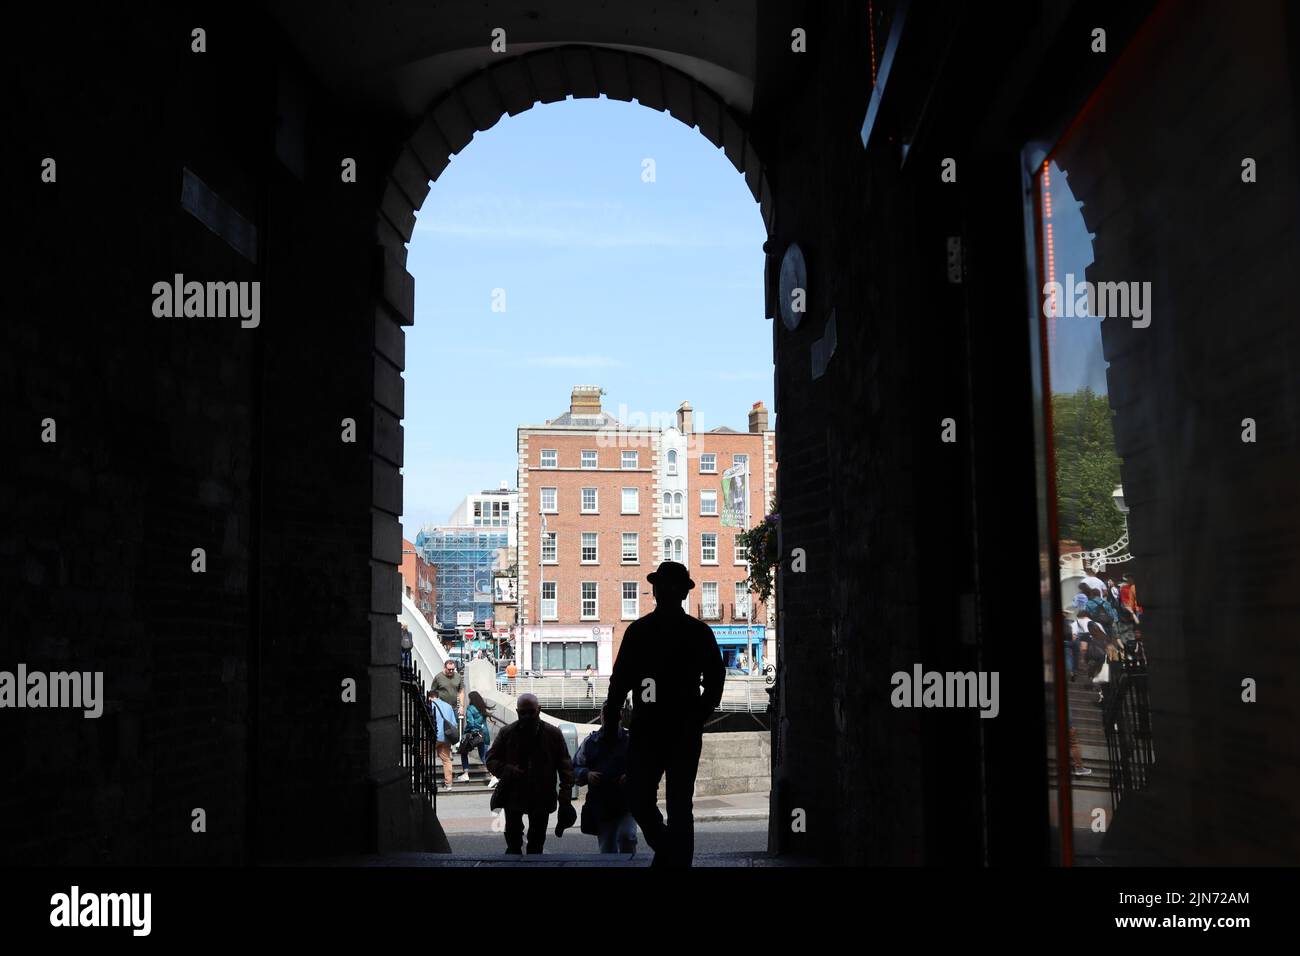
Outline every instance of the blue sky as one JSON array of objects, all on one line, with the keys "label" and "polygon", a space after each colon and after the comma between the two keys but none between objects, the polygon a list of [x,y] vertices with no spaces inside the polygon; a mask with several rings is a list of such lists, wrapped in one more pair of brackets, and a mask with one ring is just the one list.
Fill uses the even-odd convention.
[{"label": "blue sky", "polygon": [[[465,494],[516,480],[516,427],[545,421],[567,411],[570,388],[577,383],[603,386],[605,411],[667,415],[688,399],[696,410],[697,428],[747,428],[747,411],[757,399],[773,407],[771,325],[764,317],[762,281],[764,231],[758,206],[734,166],[703,135],[668,116],[639,105],[599,99],[540,105],[478,134],[435,182],[419,214],[407,264],[416,281],[416,320],[406,334],[405,533],[410,538],[424,523],[444,523]],[[643,182],[644,159],[654,159],[655,182]],[[491,310],[496,288],[505,292],[505,312]]]},{"label": "blue sky", "polygon": [[[1069,393],[1088,386],[1101,395],[1107,393],[1106,372],[1107,366],[1103,354],[1100,326],[1102,320],[1091,316],[1065,315],[1056,318],[1056,344],[1050,355],[1051,390],[1055,393]],[[1076,286],[1088,279],[1100,281],[1096,276],[1089,277],[1088,270],[1093,263],[1092,235],[1087,229],[1079,203],[1069,186],[1068,177],[1052,160],[1050,168],[1057,281],[1066,288],[1066,274],[1073,274]]]}]

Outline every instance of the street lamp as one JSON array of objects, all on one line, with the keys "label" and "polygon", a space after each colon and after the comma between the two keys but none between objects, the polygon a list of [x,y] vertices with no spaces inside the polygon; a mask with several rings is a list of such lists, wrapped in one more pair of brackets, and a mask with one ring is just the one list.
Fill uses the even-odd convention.
[{"label": "street lamp", "polygon": [[[542,645],[542,654],[545,655],[544,634],[544,549],[547,532],[547,524],[545,512],[538,510],[541,521],[541,535],[538,548],[539,556],[539,580],[538,603],[539,608],[538,631],[538,639],[537,643]],[[522,647],[518,653],[522,654]],[[558,602],[558,589],[557,591],[557,604]]]}]

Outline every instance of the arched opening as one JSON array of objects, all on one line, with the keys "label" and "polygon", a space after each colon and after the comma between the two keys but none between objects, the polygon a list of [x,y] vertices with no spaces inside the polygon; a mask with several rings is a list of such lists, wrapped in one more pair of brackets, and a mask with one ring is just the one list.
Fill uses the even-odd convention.
[{"label": "arched opening", "polygon": [[[689,94],[670,115],[706,133],[716,115],[719,145],[745,182],[709,186],[746,208],[744,310],[718,302],[708,308],[680,277],[650,255],[641,270],[686,291],[688,303],[665,302],[657,319],[638,304],[654,295],[653,284],[608,297],[611,327],[636,326],[611,359],[580,339],[536,333],[538,324],[566,310],[557,299],[532,312],[511,299],[542,280],[489,281],[455,256],[466,244],[498,234],[515,246],[483,254],[534,259],[596,259],[595,249],[626,245],[620,236],[594,235],[574,205],[553,223],[508,221],[497,202],[490,222],[471,222],[443,213],[467,187],[447,185],[485,159],[498,137],[515,144],[512,162],[538,162],[540,147],[518,146],[514,128],[553,125],[566,113],[593,114],[584,134],[596,142],[629,114],[639,117],[647,136],[676,126],[635,105],[563,103],[531,109],[499,88],[558,62],[535,54],[471,80],[481,94],[485,82],[516,106],[480,124],[484,142],[432,172],[426,212],[409,229],[399,209],[420,189],[397,185],[434,137],[449,145],[440,104],[406,145],[388,187],[378,229],[391,266],[399,259],[414,332],[404,339],[406,431],[404,537],[435,570],[438,593],[430,625],[443,637],[445,653],[463,664],[466,686],[481,691],[510,720],[516,695],[526,689],[542,698],[545,713],[590,732],[627,624],[654,608],[646,574],[662,561],[683,562],[701,582],[694,611],[707,614],[728,669],[723,701],[710,723],[711,747],[727,757],[741,735],[754,764],[744,786],[769,774],[767,722],[762,664],[776,660],[775,608],[749,597],[748,566],[733,558],[732,537],[763,517],[774,494],[775,440],[766,409],[772,397],[763,265],[765,176],[721,101],[670,68],[634,55],[568,48],[553,54],[568,63],[588,56],[594,69],[628,76],[629,85],[607,84],[622,99],[654,98],[654,83]],[[711,258],[708,222],[681,218],[690,204],[658,183],[654,156],[636,157],[627,177],[641,189],[658,189],[680,220],[629,243],[678,248],[694,263]],[[431,466],[421,451],[440,441],[461,448],[477,444],[471,430],[493,445],[494,472],[481,474],[461,456],[432,465],[449,484],[459,482],[460,504],[413,508],[412,489],[426,481],[417,471]],[[509,370],[508,400],[488,414],[475,413],[471,389],[455,383],[496,360]],[[454,770],[451,798],[487,803],[488,774],[472,753]],[[453,850],[474,851],[482,841],[501,842],[487,815],[480,832],[452,842]],[[738,779],[697,778],[697,794],[730,795]],[[725,504],[695,517],[684,504],[701,482],[717,485],[693,497]],[[691,162],[726,169],[704,140],[672,134],[698,144]],[[725,408],[701,398],[701,384],[736,396]],[[687,391],[702,410],[696,417],[671,410]],[[749,509],[737,509],[725,489],[750,488]],[[750,837],[756,851],[767,848],[766,824],[754,823]],[[474,307],[448,288],[476,283]],[[393,252],[395,218],[412,241]],[[603,375],[614,380],[603,389],[571,384]],[[762,367],[735,367],[741,356],[762,353]],[[768,793],[745,790],[743,797],[766,808]],[[710,449],[708,468],[692,459],[695,447]],[[725,280],[735,285],[734,274],[720,268],[714,284]],[[520,177],[494,167],[491,174],[513,182]],[[442,103],[478,95],[459,89]],[[747,339],[744,348],[727,345],[727,337]],[[449,435],[452,420],[472,427]],[[496,337],[510,327],[508,351]],[[604,85],[579,91],[595,98]],[[723,530],[690,529],[697,521]],[[580,686],[589,665],[593,685]],[[420,252],[423,235],[434,252]]]}]

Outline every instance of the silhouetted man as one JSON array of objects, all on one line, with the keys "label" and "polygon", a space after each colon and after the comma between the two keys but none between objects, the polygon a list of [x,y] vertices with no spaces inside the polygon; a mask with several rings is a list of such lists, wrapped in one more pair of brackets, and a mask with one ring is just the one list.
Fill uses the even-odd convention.
[{"label": "silhouetted man", "polygon": [[[711,627],[683,612],[682,601],[695,585],[683,564],[665,561],[646,578],[652,585],[657,608],[628,627],[615,662],[606,706],[617,713],[629,691],[633,700],[628,767],[630,808],[650,847],[656,852],[651,865],[690,866],[693,854],[693,797],[704,723],[721,699],[726,670]],[[657,806],[658,782],[666,775],[667,825]]]},{"label": "silhouetted man", "polygon": [[488,753],[486,763],[490,773],[499,779],[491,801],[491,808],[504,808],[506,820],[505,833],[507,854],[520,854],[524,833],[523,816],[528,815],[527,853],[542,854],[550,812],[557,809],[557,776],[561,827],[557,832],[570,825],[576,817],[571,805],[574,774],[567,746],[559,729],[542,721],[538,699],[532,694],[519,695],[516,705],[518,719],[501,730]]}]

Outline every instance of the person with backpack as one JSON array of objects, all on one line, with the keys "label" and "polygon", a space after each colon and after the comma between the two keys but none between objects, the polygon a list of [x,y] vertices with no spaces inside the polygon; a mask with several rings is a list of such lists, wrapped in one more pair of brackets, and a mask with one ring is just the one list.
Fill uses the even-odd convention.
[{"label": "person with backpack", "polygon": [[1090,590],[1090,596],[1085,607],[1093,621],[1100,624],[1108,633],[1116,621],[1116,615],[1114,607],[1104,595],[1104,590],[1095,588]]},{"label": "person with backpack", "polygon": [[[481,761],[486,768],[488,746],[491,742],[491,735],[487,720],[487,713],[492,709],[492,705],[486,703],[478,691],[470,691],[469,696],[470,702],[466,711],[466,732],[460,743],[459,749],[463,772],[457,781],[462,782],[469,782],[469,755],[476,748]],[[495,776],[490,776],[489,788],[494,788],[499,782]]]},{"label": "person with backpack", "polygon": [[606,701],[601,714],[601,727],[587,736],[575,755],[574,766],[577,785],[589,787],[582,809],[580,828],[582,833],[597,836],[601,853],[635,853],[637,846],[637,825],[629,807],[626,791],[629,739],[629,733],[621,726],[621,711]]},{"label": "person with backpack", "polygon": [[453,783],[453,772],[451,746],[459,741],[459,731],[456,713],[449,704],[430,691],[428,695],[429,710],[435,727],[436,734],[435,753],[443,765],[444,777],[443,792],[451,791]]}]

